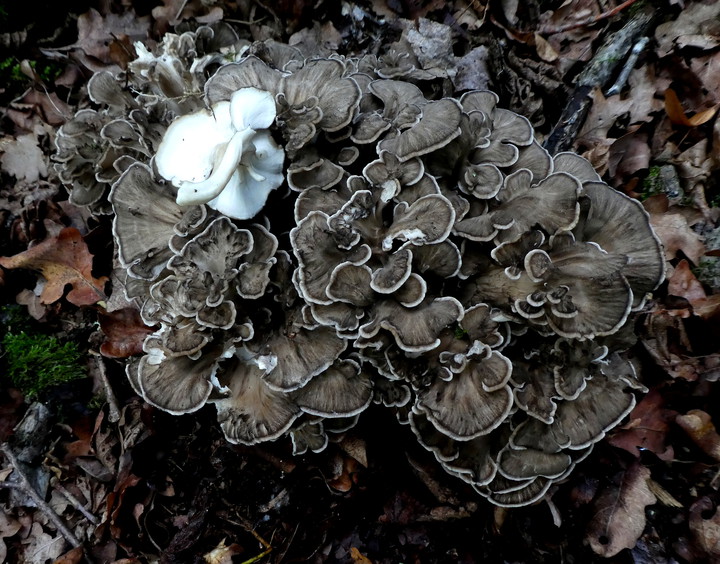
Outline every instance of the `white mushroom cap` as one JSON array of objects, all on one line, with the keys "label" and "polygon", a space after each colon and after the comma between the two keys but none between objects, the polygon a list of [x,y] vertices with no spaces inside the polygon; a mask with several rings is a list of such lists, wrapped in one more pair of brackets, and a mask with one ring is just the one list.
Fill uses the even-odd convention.
[{"label": "white mushroom cap", "polygon": [[270,93],[253,88],[243,88],[233,94],[230,101],[220,101],[209,109],[182,116],[169,126],[155,156],[158,173],[178,188],[177,203],[184,206],[204,203],[226,215],[238,219],[249,219],[261,210],[270,192],[283,182],[282,169],[285,151],[276,144],[266,129],[273,124],[276,114],[275,101]]}]

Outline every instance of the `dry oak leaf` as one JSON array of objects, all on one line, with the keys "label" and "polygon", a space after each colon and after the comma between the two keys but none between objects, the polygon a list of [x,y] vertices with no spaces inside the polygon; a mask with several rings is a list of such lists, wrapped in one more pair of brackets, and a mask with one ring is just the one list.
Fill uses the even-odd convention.
[{"label": "dry oak leaf", "polygon": [[646,523],[645,507],[656,502],[656,497],[650,490],[647,482],[650,477],[650,470],[636,462],[626,470],[618,474],[615,484],[604,489],[594,503],[595,514],[588,527],[587,536],[590,545],[594,552],[604,557],[612,557],[625,548],[633,548],[642,534]]},{"label": "dry oak leaf", "polygon": [[700,236],[691,229],[687,219],[682,213],[671,211],[663,213],[650,213],[650,221],[656,234],[660,239],[664,247],[666,260],[670,261],[675,258],[677,252],[682,251],[688,259],[697,265],[704,254],[706,249]]},{"label": "dry oak leaf", "polygon": [[92,276],[92,257],[79,231],[75,228],[70,227],[62,230],[57,237],[50,238],[13,257],[0,257],[0,266],[8,269],[23,268],[39,271],[47,281],[41,294],[41,302],[45,304],[53,303],[62,297],[66,285],[71,285],[72,289],[67,295],[67,300],[77,306],[91,305],[107,299],[103,289],[108,277],[96,278]]},{"label": "dry oak leaf", "polygon": [[638,403],[628,416],[628,422],[611,435],[609,441],[612,445],[632,453],[636,458],[640,457],[640,450],[646,450],[654,453],[662,460],[672,460],[674,453],[672,445],[667,445],[667,434],[670,429],[670,423],[675,420],[678,413],[665,407],[665,401],[658,389],[653,389]]},{"label": "dry oak leaf", "polygon": [[708,558],[714,560],[720,557],[720,513],[709,497],[705,496],[696,501],[690,508],[689,513],[689,527],[696,542],[696,547],[702,550]]},{"label": "dry oak leaf", "polygon": [[691,410],[685,415],[680,415],[675,419],[679,426],[685,431],[695,444],[716,461],[720,461],[720,436],[718,434],[709,414],[701,410]]}]

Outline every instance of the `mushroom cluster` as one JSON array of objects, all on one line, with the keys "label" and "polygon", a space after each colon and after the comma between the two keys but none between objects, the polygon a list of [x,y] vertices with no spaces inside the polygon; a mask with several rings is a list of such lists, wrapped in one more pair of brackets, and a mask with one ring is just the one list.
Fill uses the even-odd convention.
[{"label": "mushroom cluster", "polygon": [[[248,445],[290,436],[295,454],[324,449],[330,436],[348,430],[372,401],[391,409],[444,469],[499,506],[520,506],[536,501],[565,476],[634,405],[633,391],[643,389],[625,353],[635,340],[628,320],[664,278],[663,253],[641,204],[607,186],[586,160],[570,152],[551,156],[538,143],[528,119],[498,106],[498,97],[490,91],[470,91],[456,97],[438,95],[431,75],[390,49],[385,57],[306,57],[286,44],[258,43],[202,81],[171,53],[174,37],[154,55],[143,52],[130,73],[139,86],[128,89],[108,75],[98,75],[90,85],[94,93],[100,82],[113,96],[93,97],[103,108],[81,111],[58,136],[59,157],[76,202],[102,208],[102,189],[87,190],[91,169],[98,184],[112,184],[110,195],[119,263],[127,273],[126,296],[139,305],[143,321],[157,330],[145,340],[143,357],[129,361],[126,372],[136,392],[158,408],[181,415],[213,403],[228,441]],[[81,166],[66,157],[76,130],[82,129],[105,153],[86,157]],[[178,77],[184,85],[160,92],[168,76]],[[109,119],[120,105],[133,119]],[[109,126],[126,129],[126,138],[109,133]],[[97,180],[103,165],[114,171]],[[115,158],[119,138],[123,144],[122,156]]]}]

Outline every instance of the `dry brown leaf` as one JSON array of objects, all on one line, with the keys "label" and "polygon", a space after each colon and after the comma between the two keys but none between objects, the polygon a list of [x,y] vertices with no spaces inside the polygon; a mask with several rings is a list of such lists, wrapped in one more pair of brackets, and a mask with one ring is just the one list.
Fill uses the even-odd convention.
[{"label": "dry brown leaf", "polygon": [[707,557],[713,561],[717,561],[720,556],[720,512],[707,495],[697,501],[690,507],[689,514],[689,527],[696,541],[696,547],[703,551]]},{"label": "dry brown leaf", "polygon": [[691,127],[695,127],[704,124],[714,117],[720,107],[719,103],[710,108],[696,113],[691,117],[687,117],[684,109],[676,93],[672,89],[668,88],[665,92],[665,109],[669,118],[673,124]]},{"label": "dry brown leaf", "polygon": [[[658,45],[657,50],[659,55],[663,57],[671,53],[675,46],[682,47],[692,45],[694,40],[705,35],[703,29],[707,27],[706,22],[711,22],[720,16],[720,4],[716,2],[703,3],[699,2],[694,2],[681,11],[677,18],[661,24],[656,28],[655,37]],[[716,37],[713,43],[708,43],[706,38],[703,42],[707,45],[717,46],[718,38]]]},{"label": "dry brown leaf", "polygon": [[27,312],[33,319],[40,320],[46,315],[49,308],[41,302],[40,294],[42,293],[43,283],[39,282],[34,290],[26,289],[20,291],[16,296],[16,302],[20,305],[27,307]]},{"label": "dry brown leaf", "polygon": [[233,556],[241,554],[245,551],[241,546],[235,543],[228,546],[225,545],[225,540],[223,539],[214,549],[204,555],[203,558],[207,564],[232,564],[234,561]]},{"label": "dry brown leaf", "polygon": [[477,0],[457,0],[454,5],[453,19],[457,26],[461,26],[471,32],[479,29],[485,21],[486,13],[486,6],[484,2],[477,2]]},{"label": "dry brown leaf", "polygon": [[536,52],[541,59],[547,62],[552,62],[556,61],[559,57],[558,53],[547,40],[544,39],[539,33],[535,33],[534,37],[535,43]]},{"label": "dry brown leaf", "polygon": [[720,438],[712,421],[710,415],[703,411],[698,409],[689,411],[686,415],[681,415],[677,416],[676,421],[680,427],[684,430],[697,446],[703,450],[706,454],[720,462]]},{"label": "dry brown leaf", "polygon": [[691,269],[687,260],[683,259],[674,269],[668,283],[668,294],[684,298],[689,302],[692,307],[692,314],[708,320],[717,317],[720,312],[720,294],[716,294],[707,296],[702,283],[696,278]]},{"label": "dry brown leaf", "polygon": [[609,441],[612,445],[625,450],[640,458],[640,449],[652,452],[663,460],[672,460],[674,453],[672,445],[667,445],[667,434],[670,429],[670,422],[674,421],[678,413],[664,407],[665,401],[658,389],[653,389],[638,403],[628,416],[628,422],[610,436]]},{"label": "dry brown leaf", "polygon": [[363,555],[356,547],[351,547],[350,552],[350,556],[353,563],[358,564],[373,564],[372,560]]},{"label": "dry brown leaf", "polygon": [[650,477],[650,470],[636,462],[618,475],[616,480],[617,484],[608,487],[601,492],[594,505],[595,513],[588,527],[587,538],[594,552],[604,557],[612,557],[625,548],[632,548],[640,537],[646,524],[645,508],[657,501],[650,490],[647,481]]},{"label": "dry brown leaf", "polygon": [[111,358],[126,358],[143,352],[142,346],[146,337],[153,332],[152,328],[144,324],[137,309],[133,308],[126,308],[109,313],[100,314],[99,318],[102,331],[105,335],[106,339],[100,348],[100,353],[104,356]]},{"label": "dry brown leaf", "polygon": [[701,317],[706,320],[715,319],[720,315],[720,294],[715,294],[703,299],[698,300],[693,303],[693,311],[696,315]]},{"label": "dry brown leaf", "polygon": [[182,21],[187,20],[194,19],[200,23],[208,24],[222,19],[224,14],[223,9],[218,6],[213,6],[209,3],[201,0],[163,0],[164,6],[156,6],[152,11],[152,15],[163,30],[168,25],[174,26]]},{"label": "dry brown leaf", "polygon": [[62,555],[53,562],[53,564],[77,564],[82,561],[83,555],[83,547],[76,547]]},{"label": "dry brown leaf", "polygon": [[[601,32],[602,28],[597,26],[586,26],[586,25],[551,34],[547,40],[559,55],[558,66],[562,72],[569,70],[569,65],[577,61],[588,61],[592,56],[594,51],[592,44]],[[570,25],[585,22],[600,14],[599,3],[592,0],[572,0],[564,3],[552,12],[541,13],[539,29],[541,33],[556,30],[561,30]]]},{"label": "dry brown leaf", "polygon": [[607,138],[608,132],[616,123],[619,118],[630,112],[635,102],[631,99],[622,99],[619,95],[606,98],[603,94],[600,88],[595,88],[590,94],[593,103],[580,131],[577,138],[582,141],[586,138]]},{"label": "dry brown leaf", "polygon": [[342,450],[357,461],[364,467],[368,466],[366,443],[363,439],[355,436],[346,436],[340,441],[339,445]]},{"label": "dry brown leaf", "polygon": [[683,259],[676,266],[668,282],[668,294],[684,298],[694,306],[699,300],[703,300],[707,297],[702,285],[691,271],[690,266],[687,260]]},{"label": "dry brown leaf", "polygon": [[146,39],[150,28],[150,16],[138,17],[132,10],[126,11],[120,15],[111,13],[106,16],[101,15],[97,10],[91,8],[88,12],[80,15],[77,22],[78,30],[78,41],[72,46],[79,49],[83,54],[97,62],[107,65],[111,65],[115,62],[111,50],[111,46],[117,37],[127,36],[132,41]]},{"label": "dry brown leaf", "polygon": [[720,102],[720,54],[716,52],[709,55],[701,57],[697,57],[690,60],[690,68],[702,83],[703,91],[707,91],[708,99],[713,102]]},{"label": "dry brown leaf", "polygon": [[58,532],[54,537],[44,531],[41,525],[36,521],[32,526],[30,534],[27,538],[20,541],[24,546],[23,561],[27,564],[44,564],[48,560],[53,560],[57,558],[62,554],[65,544],[65,539]]},{"label": "dry brown leaf", "polygon": [[92,257],[79,231],[71,227],[62,230],[57,237],[50,238],[20,254],[10,257],[0,257],[0,266],[8,269],[21,268],[39,271],[47,281],[40,296],[43,304],[53,303],[62,297],[66,285],[71,285],[72,289],[67,296],[67,300],[77,306],[91,305],[107,299],[104,293],[104,287],[108,277],[102,277],[97,279],[92,276]]},{"label": "dry brown leaf", "polygon": [[631,126],[629,130],[610,146],[608,164],[608,172],[613,179],[616,185],[624,184],[629,178],[640,171],[648,169],[650,164],[651,152],[648,142],[647,134],[636,131],[639,126]]},{"label": "dry brown leaf", "polygon": [[664,247],[666,260],[674,259],[678,251],[682,251],[688,259],[697,265],[705,252],[705,247],[699,235],[692,230],[686,218],[680,212],[668,211],[664,213],[650,213],[650,220],[655,232],[660,239]]},{"label": "dry brown leaf", "polygon": [[357,473],[362,469],[360,463],[355,459],[349,456],[344,456],[336,454],[331,462],[332,468],[330,476],[327,477],[327,483],[330,488],[343,493],[350,491],[356,483],[357,479]]},{"label": "dry brown leaf", "polygon": [[13,517],[8,515],[5,510],[0,511],[0,538],[4,538],[11,537],[18,533],[22,527],[21,523]]}]

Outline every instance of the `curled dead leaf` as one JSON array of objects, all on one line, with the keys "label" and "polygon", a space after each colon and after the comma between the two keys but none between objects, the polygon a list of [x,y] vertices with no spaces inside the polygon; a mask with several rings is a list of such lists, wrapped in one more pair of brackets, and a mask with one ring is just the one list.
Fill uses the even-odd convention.
[{"label": "curled dead leaf", "polygon": [[372,564],[372,561],[361,553],[356,547],[351,547],[350,552],[350,556],[353,563],[358,564]]},{"label": "curled dead leaf", "polygon": [[689,511],[689,527],[696,542],[696,547],[703,551],[707,557],[713,561],[720,557],[720,511],[715,507],[708,496],[701,498],[692,505]]},{"label": "curled dead leaf", "polygon": [[672,89],[668,88],[665,92],[665,110],[671,122],[676,125],[681,125],[689,127],[696,127],[705,123],[712,119],[720,107],[719,103],[710,108],[696,113],[691,117],[687,117],[684,109],[676,93]]},{"label": "curled dead leaf", "polygon": [[676,421],[680,427],[684,430],[697,446],[701,448],[704,452],[716,460],[720,462],[720,436],[718,434],[709,414],[701,410],[691,410],[687,414],[676,417]]},{"label": "curled dead leaf", "polygon": [[633,548],[644,530],[646,521],[645,508],[655,503],[657,499],[650,490],[648,484],[650,470],[636,462],[616,477],[616,484],[603,489],[594,504],[594,515],[588,527],[587,538],[594,552],[604,557],[612,557],[625,548]]}]

